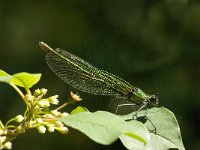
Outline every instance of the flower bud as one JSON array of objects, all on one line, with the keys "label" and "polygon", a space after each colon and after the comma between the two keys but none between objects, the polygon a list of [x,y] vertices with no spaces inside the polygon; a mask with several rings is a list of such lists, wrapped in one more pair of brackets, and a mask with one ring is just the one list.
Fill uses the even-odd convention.
[{"label": "flower bud", "polygon": [[41,124],[43,122],[42,118],[37,118],[36,121],[36,123]]},{"label": "flower bud", "polygon": [[37,128],[39,132],[39,133],[44,134],[46,132],[46,128],[43,126],[38,126]]},{"label": "flower bud", "polygon": [[41,92],[40,89],[36,89],[34,92],[34,96],[38,96]]},{"label": "flower bud", "polygon": [[73,99],[73,100],[77,101],[81,101],[82,99],[83,98],[79,98],[81,97],[77,94],[72,93],[74,92],[70,92],[70,94]]},{"label": "flower bud", "polygon": [[28,101],[30,102],[31,101],[34,99],[34,98],[35,97],[30,94],[26,94],[24,98]]},{"label": "flower bud", "polygon": [[25,131],[25,130],[22,126],[18,126],[16,129],[16,132],[19,133],[24,133]]},{"label": "flower bud", "polygon": [[49,101],[45,99],[43,99],[39,101],[38,104],[40,107],[49,107],[50,105]]},{"label": "flower bud", "polygon": [[48,101],[52,104],[57,105],[59,102],[57,98],[58,98],[58,95],[53,95],[55,96],[50,96],[52,97],[48,98]]},{"label": "flower bud", "polygon": [[54,132],[55,128],[53,126],[49,126],[48,129],[49,132]]},{"label": "flower bud", "polygon": [[19,116],[16,116],[14,120],[19,123],[21,123],[24,119],[25,118],[21,115],[17,115]]},{"label": "flower bud", "polygon": [[51,114],[45,114],[43,117],[47,119],[49,119],[56,118]]},{"label": "flower bud", "polygon": [[65,112],[61,114],[61,117],[64,117],[69,115],[69,113]]},{"label": "flower bud", "polygon": [[60,121],[56,121],[55,124],[57,127],[63,127],[65,125]]},{"label": "flower bud", "polygon": [[66,127],[62,127],[57,129],[60,133],[65,134],[68,132],[68,128]]},{"label": "flower bud", "polygon": [[53,110],[52,109],[51,114],[56,117],[60,115],[60,112],[56,111],[58,110]]},{"label": "flower bud", "polygon": [[5,142],[6,138],[6,136],[0,136],[0,143],[1,143]]},{"label": "flower bud", "polygon": [[46,95],[47,91],[47,89],[43,88],[41,89],[40,90],[41,94]]},{"label": "flower bud", "polygon": [[12,149],[12,143],[11,142],[7,142],[2,146],[6,149]]}]

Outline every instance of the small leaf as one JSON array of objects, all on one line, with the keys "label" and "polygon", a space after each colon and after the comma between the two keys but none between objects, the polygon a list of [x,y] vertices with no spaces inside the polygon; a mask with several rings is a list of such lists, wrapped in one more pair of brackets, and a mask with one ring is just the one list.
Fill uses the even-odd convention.
[{"label": "small leaf", "polygon": [[0,76],[11,76],[9,74],[4,71],[0,69]]},{"label": "small leaf", "polygon": [[9,82],[11,78],[11,76],[7,73],[4,71],[0,69],[0,82],[4,82],[9,83]]},{"label": "small leaf", "polygon": [[82,132],[88,136],[90,138],[96,142],[101,144],[108,145],[112,143],[117,140],[120,136],[125,135],[135,139],[135,141],[136,141],[142,145],[146,145],[147,144],[149,139],[149,135],[147,130],[143,124],[137,121],[135,121],[131,123],[125,121],[119,117],[115,115],[108,112],[100,111],[98,111],[93,113],[89,112],[85,112],[67,116],[60,119],[62,120],[66,125],[76,129]]},{"label": "small leaf", "polygon": [[20,73],[18,73],[13,75],[10,82],[11,82],[16,85],[19,86],[27,88],[30,88],[37,83],[38,83],[39,79],[40,81],[41,75],[42,74],[32,74],[24,72]]},{"label": "small leaf", "polygon": [[[185,150],[182,140],[180,129],[177,121],[173,113],[169,110],[163,107],[159,108],[155,108],[149,109],[147,111],[146,117],[148,118],[145,124],[146,125],[148,130],[151,131],[153,131],[156,127],[156,135],[154,132],[150,133],[150,141],[148,145],[147,146],[149,150],[164,150],[172,148],[176,148],[180,150]],[[145,110],[138,112],[137,116],[144,116],[146,110]],[[130,119],[134,116],[132,114],[130,114],[122,117],[125,119]],[[155,128],[153,126],[154,124]]]},{"label": "small leaf", "polygon": [[72,115],[75,114],[86,112],[88,112],[88,109],[84,107],[80,106],[79,106],[71,112]]}]

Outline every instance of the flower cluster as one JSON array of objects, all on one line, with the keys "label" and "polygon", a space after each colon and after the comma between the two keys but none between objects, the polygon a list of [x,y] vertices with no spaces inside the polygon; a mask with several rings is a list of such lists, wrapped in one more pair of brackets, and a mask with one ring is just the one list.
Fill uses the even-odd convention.
[{"label": "flower cluster", "polygon": [[27,100],[28,100],[30,105],[30,109],[33,113],[33,114],[29,122],[26,123],[26,126],[28,126],[28,128],[37,128],[40,134],[41,133],[45,133],[47,129],[49,132],[53,132],[56,130],[64,134],[65,132],[66,134],[68,130],[60,120],[59,122],[59,118],[67,115],[69,114],[65,112],[63,113],[59,112],[57,109],[51,110],[48,108],[52,105],[58,105],[59,102],[57,98],[58,98],[58,95],[55,95],[47,98],[43,98],[44,95],[46,95],[47,91],[46,89],[36,89],[33,95],[28,94],[25,96]]},{"label": "flower cluster", "polygon": [[61,121],[58,120],[58,118],[65,116],[69,115],[67,114],[69,113],[61,113],[56,110],[52,110],[50,114],[46,114],[41,116],[40,117],[33,120],[29,122],[29,128],[37,128],[40,134],[41,133],[45,133],[47,129],[50,132],[54,132],[55,130],[59,131],[59,132],[64,134],[68,132],[68,130]]},{"label": "flower cluster", "polygon": [[65,112],[63,113],[59,111],[59,110],[65,106],[66,106],[66,104],[55,109],[51,110],[50,107],[52,105],[58,105],[59,101],[58,100],[58,95],[51,96],[47,98],[44,98],[47,92],[47,90],[43,88],[44,89],[39,89],[35,90],[33,94],[29,93],[24,96],[24,100],[27,106],[27,110],[25,111],[24,115],[18,115],[15,117],[9,120],[4,126],[0,120],[0,150],[3,149],[11,149],[12,145],[11,141],[19,135],[29,129],[35,128],[39,131],[37,132],[44,134],[46,131],[53,132],[56,130],[63,134],[65,134],[68,132],[68,128],[59,120],[61,117],[69,115],[69,114]]}]

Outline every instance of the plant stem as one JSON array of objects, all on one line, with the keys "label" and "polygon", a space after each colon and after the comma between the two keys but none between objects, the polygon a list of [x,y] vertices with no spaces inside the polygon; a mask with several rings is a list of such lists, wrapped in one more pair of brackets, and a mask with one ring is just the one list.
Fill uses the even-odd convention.
[{"label": "plant stem", "polygon": [[59,110],[67,106],[69,104],[67,102],[57,108],[55,109],[58,110]]},{"label": "plant stem", "polygon": [[19,94],[23,99],[24,97],[24,95],[18,87],[12,83],[9,84],[19,93]]},{"label": "plant stem", "polygon": [[12,83],[9,84],[18,92],[18,93],[24,101],[26,104],[25,98],[24,100],[24,95],[18,87]]}]

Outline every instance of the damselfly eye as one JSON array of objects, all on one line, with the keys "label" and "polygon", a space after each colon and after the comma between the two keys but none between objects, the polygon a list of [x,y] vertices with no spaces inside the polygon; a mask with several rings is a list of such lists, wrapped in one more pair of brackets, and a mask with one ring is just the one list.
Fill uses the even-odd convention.
[{"label": "damselfly eye", "polygon": [[150,105],[157,106],[159,102],[158,98],[154,95],[152,95],[149,97],[149,101]]}]

